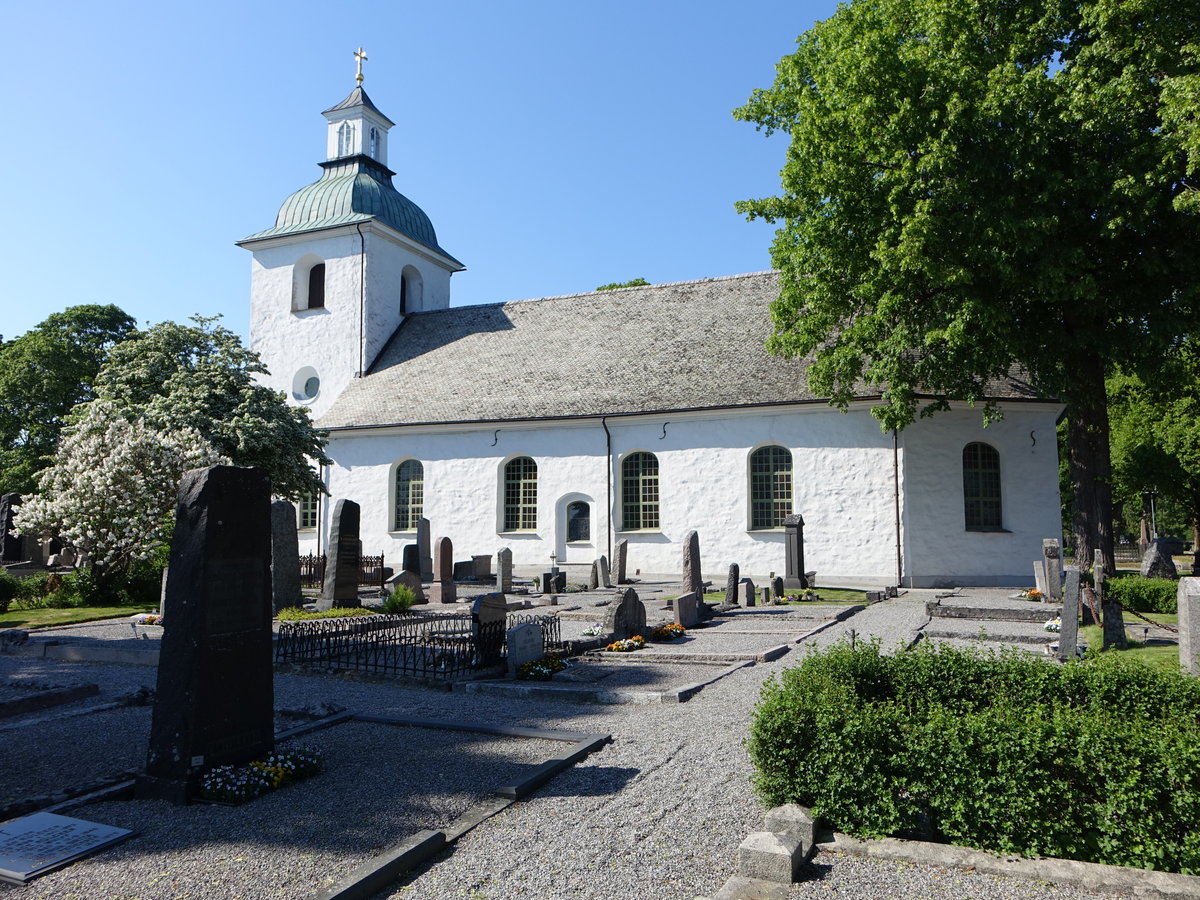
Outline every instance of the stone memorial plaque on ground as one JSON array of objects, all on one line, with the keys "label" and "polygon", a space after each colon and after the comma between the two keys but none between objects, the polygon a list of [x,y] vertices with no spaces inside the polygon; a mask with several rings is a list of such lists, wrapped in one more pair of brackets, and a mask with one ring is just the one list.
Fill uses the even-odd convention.
[{"label": "stone memorial plaque on ground", "polygon": [[129,830],[45,812],[40,812],[0,824],[0,880],[11,884],[24,885],[30,880],[125,839],[134,833]]}]

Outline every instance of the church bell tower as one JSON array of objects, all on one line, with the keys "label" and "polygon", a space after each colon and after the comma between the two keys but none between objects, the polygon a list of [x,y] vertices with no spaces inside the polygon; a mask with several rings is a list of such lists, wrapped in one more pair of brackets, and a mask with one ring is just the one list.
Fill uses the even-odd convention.
[{"label": "church bell tower", "polygon": [[315,420],[328,409],[353,378],[364,375],[409,314],[449,307],[451,275],[465,267],[439,245],[430,218],[391,184],[395,173],[387,167],[389,133],[396,125],[376,107],[363,88],[362,63],[367,59],[361,48],[354,54],[357,62],[356,86],[344,100],[323,112],[327,123],[326,152],[321,178],[286,198],[272,227],[236,242],[252,253],[250,344],[270,370],[265,383],[286,394],[290,402],[307,405]]}]

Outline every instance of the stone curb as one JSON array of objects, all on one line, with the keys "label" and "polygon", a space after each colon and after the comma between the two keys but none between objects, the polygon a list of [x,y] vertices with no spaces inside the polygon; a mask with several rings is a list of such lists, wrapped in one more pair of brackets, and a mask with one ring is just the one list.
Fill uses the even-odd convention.
[{"label": "stone curb", "polygon": [[477,804],[441,831],[424,830],[362,863],[340,883],[314,894],[312,900],[366,900],[388,886],[400,876],[427,861],[475,827],[539,788],[553,777],[611,741],[611,734],[589,734],[548,729],[482,725],[450,720],[432,720],[345,713],[312,724],[321,727],[349,719],[371,723],[434,728],[448,730],[573,742],[571,747],[541,764],[527,777],[514,785],[501,786],[491,796]]},{"label": "stone curb", "polygon": [[790,646],[786,644],[781,644],[769,648],[757,655],[756,661],[763,663],[773,661],[790,652]]},{"label": "stone curb", "polygon": [[538,699],[562,702],[592,703],[606,705],[616,705],[630,703],[684,703],[708,686],[740,669],[754,665],[757,661],[752,658],[739,661],[723,668],[709,678],[671,690],[659,691],[635,691],[586,689],[542,684],[515,684],[507,682],[461,682],[455,684],[454,690],[465,693],[523,699]]},{"label": "stone curb", "polygon": [[573,745],[570,749],[548,759],[539,766],[528,776],[516,784],[499,787],[495,792],[499,797],[514,801],[522,799],[546,783],[555,776],[611,741],[611,735],[591,735]]},{"label": "stone curb", "polygon": [[431,831],[425,830],[363,863],[339,884],[313,895],[314,900],[364,900],[385,888],[404,872],[412,869],[434,856],[447,845],[446,835],[441,831]]},{"label": "stone curb", "polygon": [[539,685],[522,685],[499,682],[467,682],[455,686],[455,690],[464,693],[508,698],[546,700],[554,702],[585,703],[604,705],[617,705],[631,703],[664,703],[665,692],[585,689]]},{"label": "stone curb", "polygon": [[1025,879],[1037,879],[1099,891],[1125,893],[1140,900],[1175,900],[1200,896],[1200,877],[1111,865],[1045,857],[1032,858],[994,855],[985,851],[949,845],[891,838],[864,840],[834,832],[833,841],[816,844],[819,849],[879,859],[889,859],[935,866],[971,868],[983,873]]},{"label": "stone curb", "polygon": [[792,644],[800,644],[805,640],[820,633],[837,624],[844,621],[859,612],[867,608],[866,605],[854,605],[847,608],[837,614],[832,618],[815,627],[807,632],[791,640]]},{"label": "stone curb", "polygon": [[159,648],[156,641],[153,648],[145,651],[128,649],[119,647],[85,646],[51,641],[31,641],[24,645],[5,650],[6,655],[51,659],[74,662],[114,663],[150,666],[156,666],[159,658]]},{"label": "stone curb", "polygon": [[41,711],[89,697],[97,696],[100,692],[97,684],[83,684],[76,686],[33,692],[28,696],[0,703],[0,718],[7,718],[33,712]]},{"label": "stone curb", "polygon": [[755,664],[755,660],[747,660],[735,663],[717,673],[711,678],[682,687],[674,691],[663,692],[662,697],[663,702],[674,702],[683,703],[700,692],[705,687],[725,677],[742,668],[746,668]]}]

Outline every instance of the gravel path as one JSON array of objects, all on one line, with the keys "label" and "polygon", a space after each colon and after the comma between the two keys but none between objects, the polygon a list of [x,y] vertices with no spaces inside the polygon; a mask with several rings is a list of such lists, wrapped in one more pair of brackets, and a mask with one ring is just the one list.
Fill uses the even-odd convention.
[{"label": "gravel path", "polygon": [[[613,743],[564,773],[538,792],[478,826],[444,853],[378,897],[496,900],[508,897],[685,900],[713,896],[735,871],[737,846],[748,833],[761,828],[763,809],[753,795],[743,742],[762,681],[794,663],[807,646],[826,646],[855,632],[860,640],[877,635],[887,648],[909,643],[924,622],[924,597],[906,597],[878,604],[828,628],[782,659],[739,670],[711,685],[686,704],[594,706],[443,692],[380,682],[285,674],[276,677],[276,707],[296,709],[328,701],[360,712],[613,734]],[[73,813],[85,818],[137,825],[140,837],[23,888],[0,888],[0,898],[44,898],[301,897],[402,833],[442,824],[478,796],[547,753],[544,743],[355,724],[304,738],[301,743],[332,742],[338,762],[316,780],[237,809],[191,807],[181,810],[157,803],[98,803]],[[989,898],[1088,898],[1092,893],[970,873],[821,853],[807,869],[812,879],[794,886],[789,898]],[[103,712],[0,732],[10,752],[0,771],[21,765],[72,784],[114,763],[117,751],[136,754],[145,743],[145,710],[134,708],[112,717]],[[42,682],[98,682],[105,700],[153,682],[153,671],[135,667],[74,665],[0,657],[0,674],[15,667]],[[72,748],[69,722],[91,743]],[[797,635],[814,624],[798,621]]]}]

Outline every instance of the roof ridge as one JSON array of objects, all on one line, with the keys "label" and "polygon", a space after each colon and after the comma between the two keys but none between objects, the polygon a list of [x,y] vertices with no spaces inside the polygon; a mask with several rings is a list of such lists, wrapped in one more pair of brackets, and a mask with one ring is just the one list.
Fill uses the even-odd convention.
[{"label": "roof ridge", "polygon": [[754,277],[778,274],[777,270],[769,269],[731,275],[706,277],[673,282],[666,282],[620,288],[613,288],[601,291],[597,290],[495,302],[467,304],[434,310],[415,311],[410,315],[423,315],[431,313],[443,313],[459,310],[493,307],[502,307],[517,304],[525,304],[594,296],[600,294],[610,294],[627,291],[640,291],[649,289],[679,287],[695,284],[729,281]]}]

